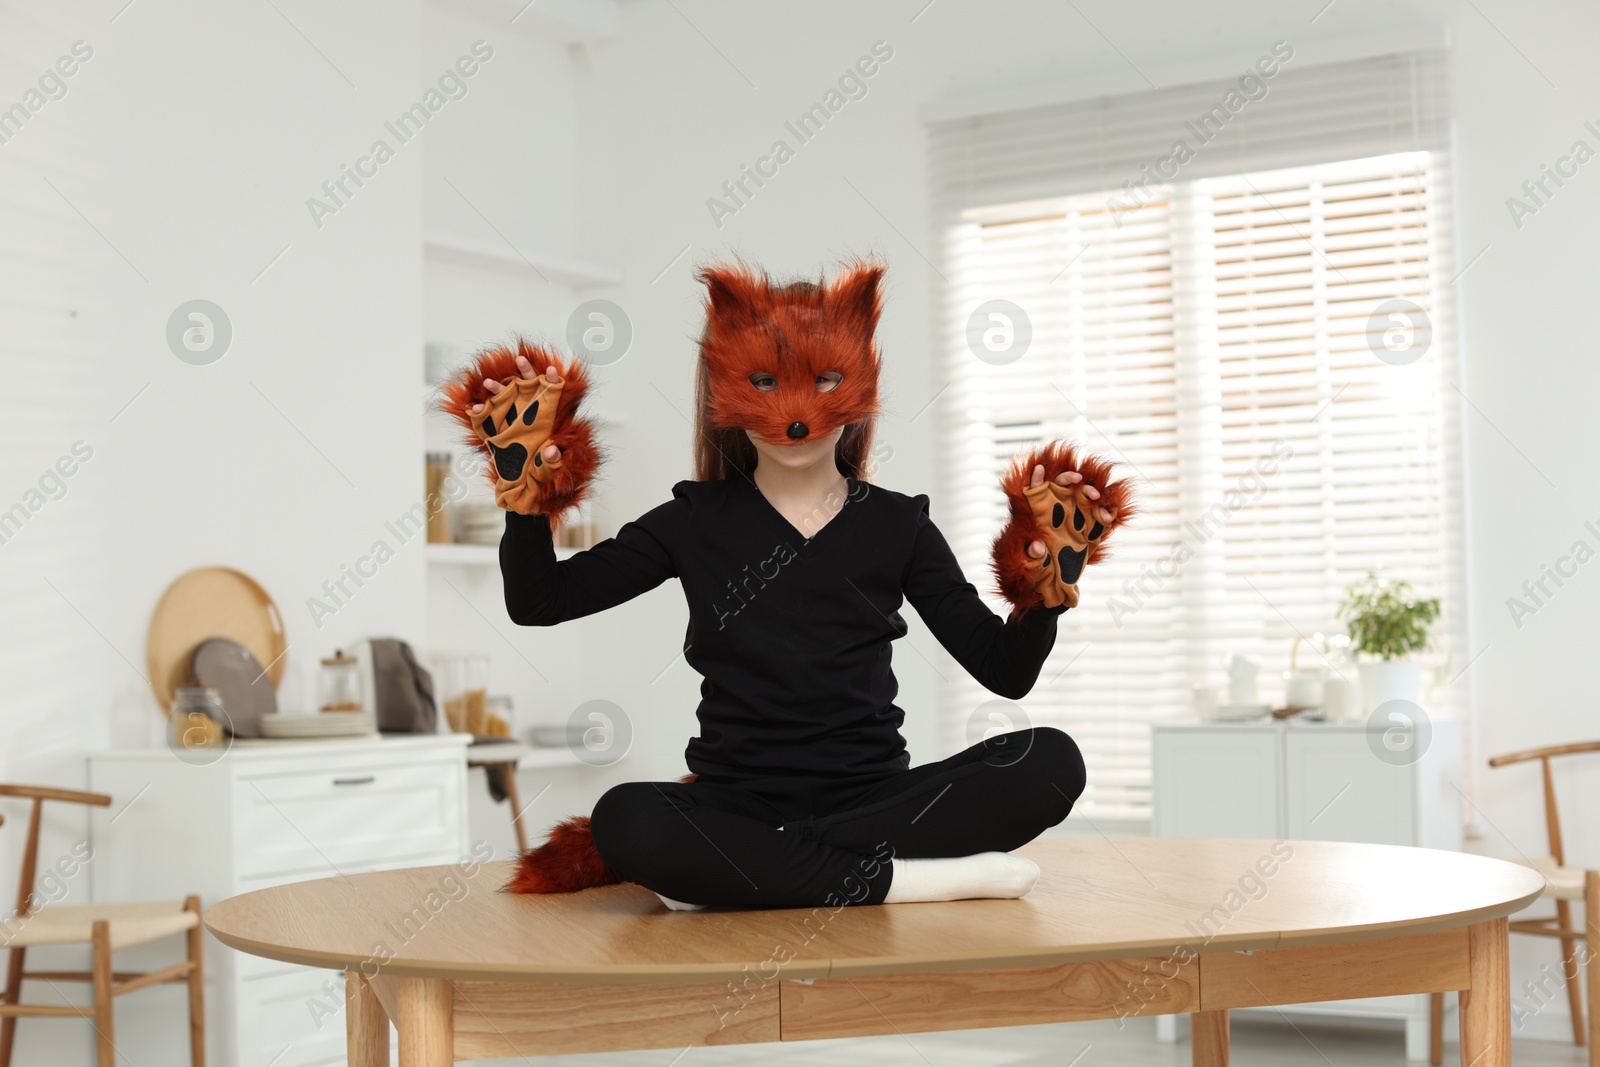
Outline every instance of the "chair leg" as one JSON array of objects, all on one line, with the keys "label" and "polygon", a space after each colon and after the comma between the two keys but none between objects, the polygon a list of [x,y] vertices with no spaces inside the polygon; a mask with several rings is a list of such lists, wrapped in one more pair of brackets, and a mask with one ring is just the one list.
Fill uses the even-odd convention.
[{"label": "chair leg", "polygon": [[511,815],[520,853],[527,851],[529,847],[525,826],[521,818],[522,810],[516,776],[517,768],[516,763],[504,764],[503,783],[511,811]]},{"label": "chair leg", "polygon": [[[1583,1017],[1583,998],[1579,974],[1577,941],[1563,940],[1561,944],[1564,950],[1563,970],[1569,1001],[1569,1008],[1575,1044],[1581,1047],[1586,1044]],[[1556,906],[1559,929],[1564,932],[1573,932],[1570,903],[1566,900],[1557,900]]]},{"label": "chair leg", "polygon": [[1430,993],[1429,1063],[1433,1067],[1441,1067],[1443,1055],[1443,1031],[1445,1004],[1443,992]]},{"label": "chair leg", "polygon": [[[187,932],[187,958],[193,967],[187,979],[191,1054],[191,1067],[205,1067],[205,1043],[204,974],[203,960],[204,942],[202,925],[198,923]],[[201,913],[201,902],[199,896],[191,895],[185,899],[185,910],[194,912],[198,920]]]},{"label": "chair leg", "polygon": [[[17,947],[9,949],[9,956],[6,987],[0,1001],[8,1005],[19,1003],[26,948]],[[0,1067],[10,1067],[14,1045],[17,1017],[7,1016],[0,1023]]]},{"label": "chair leg", "polygon": [[1587,985],[1589,1054],[1590,1067],[1600,1067],[1600,871],[1588,870],[1585,876],[1585,904],[1584,913],[1587,956],[1585,963]]},{"label": "chair leg", "polygon": [[101,920],[92,925],[92,970],[94,1023],[97,1033],[97,1067],[115,1067],[113,974],[109,922]]}]

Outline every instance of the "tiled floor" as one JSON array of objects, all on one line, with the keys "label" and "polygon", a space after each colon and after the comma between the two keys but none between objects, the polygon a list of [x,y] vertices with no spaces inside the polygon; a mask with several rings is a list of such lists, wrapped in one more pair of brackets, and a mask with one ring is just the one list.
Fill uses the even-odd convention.
[{"label": "tiled floor", "polygon": [[[741,1067],[771,1064],[780,1067],[1189,1067],[1192,1053],[1186,1038],[1173,1046],[1156,1042],[1153,1021],[1132,1021],[1122,1029],[1113,1021],[794,1043],[664,1050],[492,1061],[501,1067],[517,1064],[539,1067]],[[1407,1067],[1401,1033],[1246,1020],[1234,1022],[1232,1063],[1240,1067]],[[1513,1060],[1517,1067],[1587,1067],[1585,1051],[1566,1044],[1531,1040],[1513,1042]],[[1446,1045],[1445,1064],[1459,1064],[1457,1047]]]}]

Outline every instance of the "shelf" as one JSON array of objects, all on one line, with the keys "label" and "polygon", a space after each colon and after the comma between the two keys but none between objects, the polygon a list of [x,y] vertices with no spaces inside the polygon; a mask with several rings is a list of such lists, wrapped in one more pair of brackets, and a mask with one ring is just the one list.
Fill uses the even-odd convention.
[{"label": "shelf", "polygon": [[502,754],[497,750],[506,749],[505,755],[514,756],[518,769],[589,765],[567,747],[548,747],[517,742],[503,745],[484,745],[467,748],[468,763],[481,765],[477,761],[489,761]]},{"label": "shelf", "polygon": [[[476,567],[499,567],[499,546],[461,543],[427,543],[426,548],[426,560],[431,565],[446,565]],[[567,559],[579,550],[571,548],[556,547],[557,559]]]},{"label": "shelf", "polygon": [[542,276],[551,282],[579,287],[615,284],[622,282],[622,270],[609,265],[527,249],[515,250],[508,244],[488,245],[430,234],[424,238],[423,248],[425,257]]}]

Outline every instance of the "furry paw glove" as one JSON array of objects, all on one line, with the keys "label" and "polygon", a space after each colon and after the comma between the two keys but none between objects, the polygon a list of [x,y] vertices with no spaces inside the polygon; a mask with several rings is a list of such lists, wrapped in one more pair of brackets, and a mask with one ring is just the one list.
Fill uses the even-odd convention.
[{"label": "furry paw glove", "polygon": [[[586,369],[580,360],[565,360],[549,349],[518,339],[515,349],[497,344],[481,351],[454,381],[445,386],[440,407],[465,430],[467,443],[478,449],[488,461],[486,466],[498,506],[522,514],[546,514],[553,528],[586,497],[591,479],[603,457],[594,440],[592,424],[577,412],[589,386]],[[536,377],[523,379],[516,362],[519,355],[531,364]],[[542,453],[551,443],[561,450],[558,459],[548,461]],[[483,385],[485,378],[499,382],[503,388],[491,394]],[[561,381],[549,382],[545,370],[553,365]],[[473,412],[474,404],[483,404],[482,411]]]},{"label": "furry paw glove", "polygon": [[[1051,442],[1017,458],[1001,482],[1010,506],[1010,519],[993,544],[992,568],[1001,595],[1012,604],[1017,617],[1036,607],[1077,607],[1079,600],[1078,583],[1084,567],[1104,557],[1106,538],[1133,514],[1132,494],[1126,481],[1109,481],[1110,462],[1077,451],[1063,442]],[[1033,541],[1043,542],[1046,553],[1037,559],[1027,551]],[[1030,484],[1035,465],[1044,465],[1044,478],[1040,485]],[[1056,479],[1063,472],[1081,475],[1081,480],[1062,485]],[[1100,516],[1102,508],[1111,514],[1109,523]]]}]

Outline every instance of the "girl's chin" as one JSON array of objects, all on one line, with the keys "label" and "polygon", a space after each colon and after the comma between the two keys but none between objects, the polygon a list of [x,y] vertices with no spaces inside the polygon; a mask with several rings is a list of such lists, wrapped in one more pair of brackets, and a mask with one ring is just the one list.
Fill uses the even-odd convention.
[{"label": "girl's chin", "polygon": [[824,454],[823,450],[817,447],[818,442],[813,441],[799,444],[766,444],[766,450],[771,457],[784,465],[797,466],[807,465],[815,461]]}]

